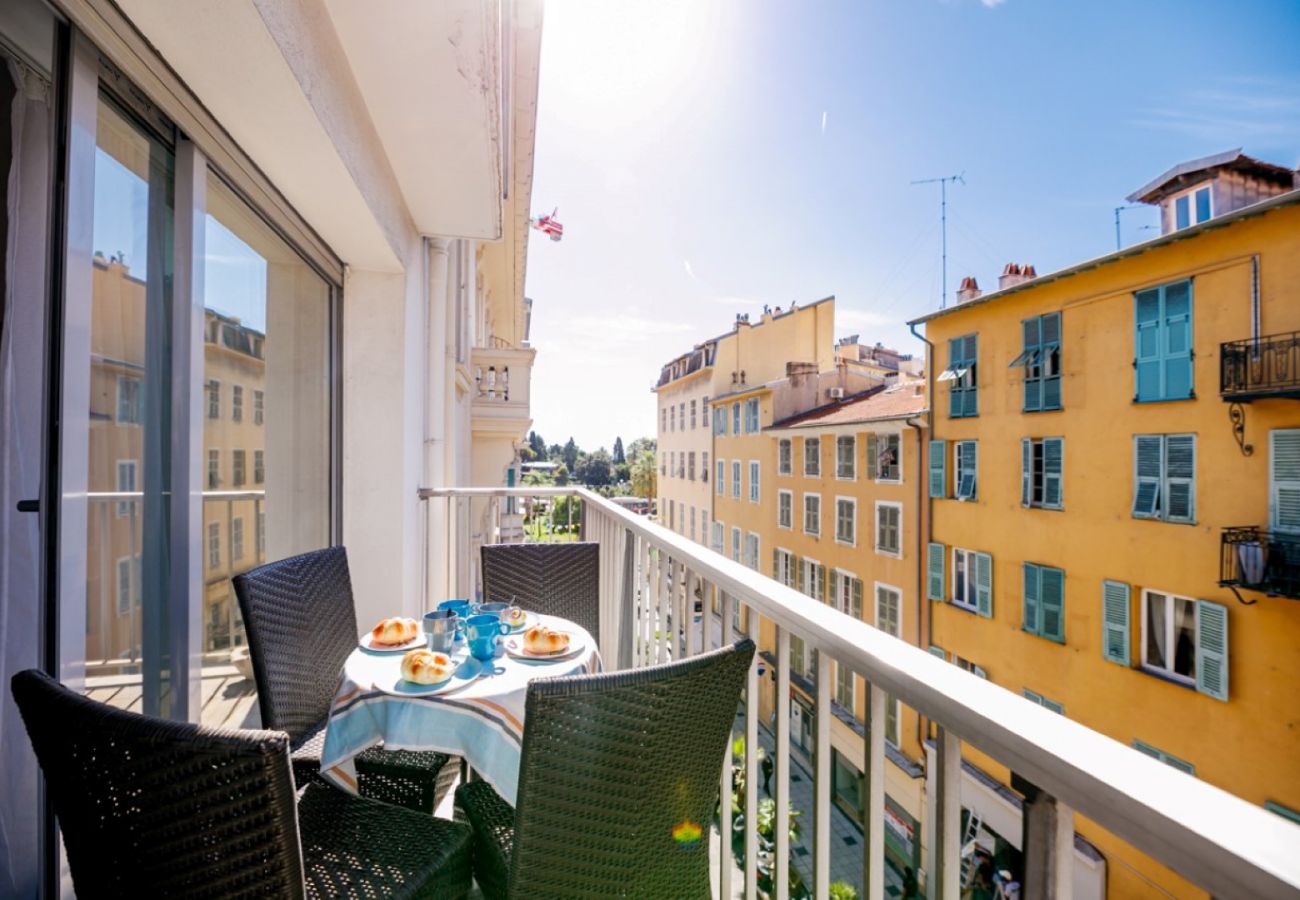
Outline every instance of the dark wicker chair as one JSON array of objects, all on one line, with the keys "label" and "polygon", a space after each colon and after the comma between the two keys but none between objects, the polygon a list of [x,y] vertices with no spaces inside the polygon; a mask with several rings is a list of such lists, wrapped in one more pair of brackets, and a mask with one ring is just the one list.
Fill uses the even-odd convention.
[{"label": "dark wicker chair", "polygon": [[141,896],[201,898],[465,897],[471,889],[471,832],[468,827],[311,783],[296,802],[287,735],[281,732],[220,729],[148,717],[88,700],[38,671],[29,670],[13,676],[13,693],[45,777],[61,830],[76,894],[82,898]]},{"label": "dark wicker chair", "polygon": [[482,546],[481,554],[484,601],[509,601],[516,599],[524,608],[544,614],[567,618],[584,628],[599,642],[599,544],[592,542],[580,543],[486,544]]},{"label": "dark wicker chair", "polygon": [[[289,733],[294,773],[300,785],[321,778],[319,770],[327,717],[344,663],[357,644],[358,629],[345,547],[333,547],[270,563],[234,577],[233,582],[247,632],[263,727]],[[447,754],[371,748],[355,758],[359,790],[363,796],[430,813],[459,776],[459,768]]]},{"label": "dark wicker chair", "polygon": [[456,792],[457,811],[474,827],[474,876],[486,897],[573,898],[637,897],[682,900],[710,897],[709,830],[718,804],[721,769],[743,682],[755,652],[749,639],[716,651],[656,667],[610,674],[540,679],[529,684],[517,806],[514,810],[484,781],[462,785]]}]

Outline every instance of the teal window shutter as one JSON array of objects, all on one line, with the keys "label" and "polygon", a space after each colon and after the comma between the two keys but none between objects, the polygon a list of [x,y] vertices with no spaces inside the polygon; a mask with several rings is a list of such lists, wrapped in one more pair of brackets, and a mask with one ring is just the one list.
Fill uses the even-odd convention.
[{"label": "teal window shutter", "polygon": [[1060,568],[1046,567],[1039,567],[1039,593],[1041,624],[1040,636],[1064,643],[1064,585],[1065,573]]},{"label": "teal window shutter", "polygon": [[975,553],[975,568],[976,606],[978,614],[984,617],[992,617],[993,592],[992,587],[992,556],[986,553]]},{"label": "teal window shutter", "polygon": [[965,378],[965,392],[964,417],[978,416],[978,342],[977,335],[969,335],[964,338],[965,364],[967,371]]},{"label": "teal window shutter", "polygon": [[1041,316],[1022,321],[1023,350],[1021,356],[1017,358],[1023,366],[1024,375],[1023,396],[1023,412],[1034,412],[1042,409],[1042,388],[1041,365],[1042,359]]},{"label": "teal window shutter", "polygon": [[819,595],[816,599],[822,602],[826,602],[826,567],[820,563],[818,566],[818,583]]},{"label": "teal window shutter", "polygon": [[929,494],[931,498],[944,498],[946,494],[946,440],[931,440],[929,444]]},{"label": "teal window shutter", "polygon": [[929,653],[934,656],[942,660],[946,659],[945,651],[941,648],[934,645],[929,645]]},{"label": "teal window shutter", "polygon": [[950,401],[950,417],[969,417],[978,415],[977,387],[978,383],[977,361],[978,353],[977,335],[967,335],[949,340],[949,369],[962,374],[950,381],[949,393]]},{"label": "teal window shutter", "polygon": [[1195,775],[1195,768],[1193,764],[1165,752],[1141,740],[1136,739],[1131,743],[1134,749],[1188,774]]},{"label": "teal window shutter", "polygon": [[1181,281],[1163,287],[1163,326],[1162,343],[1164,375],[1163,391],[1164,399],[1170,400],[1190,398],[1193,394],[1192,375],[1191,321],[1192,309],[1191,281]]},{"label": "teal window shutter", "polygon": [[1056,410],[1061,408],[1061,313],[1043,315],[1041,328],[1040,377],[1042,382],[1041,399],[1041,410]]},{"label": "teal window shutter", "polygon": [[1038,705],[1042,705],[1043,701],[1043,697],[1035,692],[1027,688],[1022,689],[1022,696]]},{"label": "teal window shutter", "polygon": [[805,565],[795,557],[794,564],[797,570],[797,583],[799,592],[806,594]]},{"label": "teal window shutter", "polygon": [[945,548],[943,544],[933,542],[928,544],[927,565],[927,597],[932,600],[943,601],[945,597]]},{"label": "teal window shutter", "polygon": [[1063,505],[1063,438],[1044,438],[1043,443],[1043,507],[1061,509]]},{"label": "teal window shutter", "polygon": [[1220,604],[1202,600],[1197,602],[1196,629],[1197,636],[1196,659],[1196,688],[1202,693],[1223,701],[1228,699],[1229,666],[1228,661],[1228,623],[1227,608]]},{"label": "teal window shutter", "polygon": [[1041,612],[1039,566],[1026,562],[1023,566],[1023,609],[1022,628],[1026,631],[1036,634],[1040,632],[1040,620]]},{"label": "teal window shutter", "polygon": [[877,476],[877,462],[878,458],[877,435],[869,432],[866,436],[866,454],[867,478],[871,480],[875,480]]},{"label": "teal window shutter", "polygon": [[1165,435],[1164,472],[1165,473],[1162,508],[1166,521],[1189,523],[1195,522],[1195,434]]},{"label": "teal window shutter", "polygon": [[1021,505],[1028,508],[1031,504],[1033,495],[1033,440],[1028,438],[1022,438],[1022,482]]},{"label": "teal window shutter", "polygon": [[852,614],[856,619],[862,620],[863,596],[863,584],[860,578],[852,578]]},{"label": "teal window shutter", "polygon": [[1130,663],[1130,588],[1128,584],[1104,579],[1102,586],[1103,628],[1103,658],[1127,667]]},{"label": "teal window shutter", "polygon": [[839,597],[839,574],[836,570],[832,569],[828,576],[830,580],[829,585],[830,595],[833,601],[837,601]]},{"label": "teal window shutter", "polygon": [[1161,435],[1134,435],[1135,450],[1134,491],[1133,517],[1155,518],[1160,507],[1162,474],[1163,441]]},{"label": "teal window shutter", "polygon": [[1136,401],[1145,402],[1163,399],[1161,380],[1162,369],[1161,356],[1161,329],[1162,320],[1160,292],[1158,288],[1138,292],[1135,296],[1135,353]]}]

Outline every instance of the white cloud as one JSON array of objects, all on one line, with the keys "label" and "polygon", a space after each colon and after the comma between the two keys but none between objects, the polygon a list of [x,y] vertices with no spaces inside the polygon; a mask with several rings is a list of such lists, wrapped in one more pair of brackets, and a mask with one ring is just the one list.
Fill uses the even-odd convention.
[{"label": "white cloud", "polygon": [[1001,5],[1006,1],[1004,0],[981,0],[982,5],[983,5],[987,8],[994,8]]},{"label": "white cloud", "polygon": [[824,135],[826,131],[827,125],[827,120],[828,114],[826,110],[823,110],[821,117],[821,134]]},{"label": "white cloud", "polygon": [[694,281],[699,282],[699,278],[695,274],[689,260],[683,260],[683,265],[687,275]]}]

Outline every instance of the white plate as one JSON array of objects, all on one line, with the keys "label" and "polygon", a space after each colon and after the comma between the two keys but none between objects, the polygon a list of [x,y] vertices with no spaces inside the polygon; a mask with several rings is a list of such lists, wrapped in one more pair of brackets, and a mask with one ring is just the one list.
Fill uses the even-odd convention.
[{"label": "white plate", "polygon": [[396,652],[404,652],[410,650],[427,646],[427,636],[421,631],[411,641],[398,645],[385,645],[375,644],[370,633],[363,635],[359,640],[359,645],[363,648],[375,652],[383,653]]},{"label": "white plate", "polygon": [[577,635],[571,633],[571,642],[568,650],[553,654],[543,655],[526,651],[523,647],[522,638],[514,636],[506,636],[501,640],[507,655],[517,659],[534,662],[546,662],[568,660],[576,657],[583,651],[584,645],[581,638]]},{"label": "white plate", "polygon": [[390,695],[401,697],[426,696],[454,690],[467,685],[479,675],[482,669],[481,663],[467,654],[453,654],[452,659],[457,665],[451,676],[439,683],[427,685],[410,682],[401,677],[400,672],[395,677],[387,676],[375,681],[374,688]]},{"label": "white plate", "polygon": [[537,614],[528,612],[524,622],[517,626],[512,626],[511,631],[512,634],[518,634],[539,623],[539,618]]}]

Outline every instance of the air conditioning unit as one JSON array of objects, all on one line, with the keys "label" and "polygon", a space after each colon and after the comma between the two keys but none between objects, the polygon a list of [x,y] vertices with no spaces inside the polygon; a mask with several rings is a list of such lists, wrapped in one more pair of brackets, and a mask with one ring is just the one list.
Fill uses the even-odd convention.
[{"label": "air conditioning unit", "polygon": [[844,387],[832,387],[827,389],[827,394],[829,398],[834,400],[843,399],[845,395]]}]

